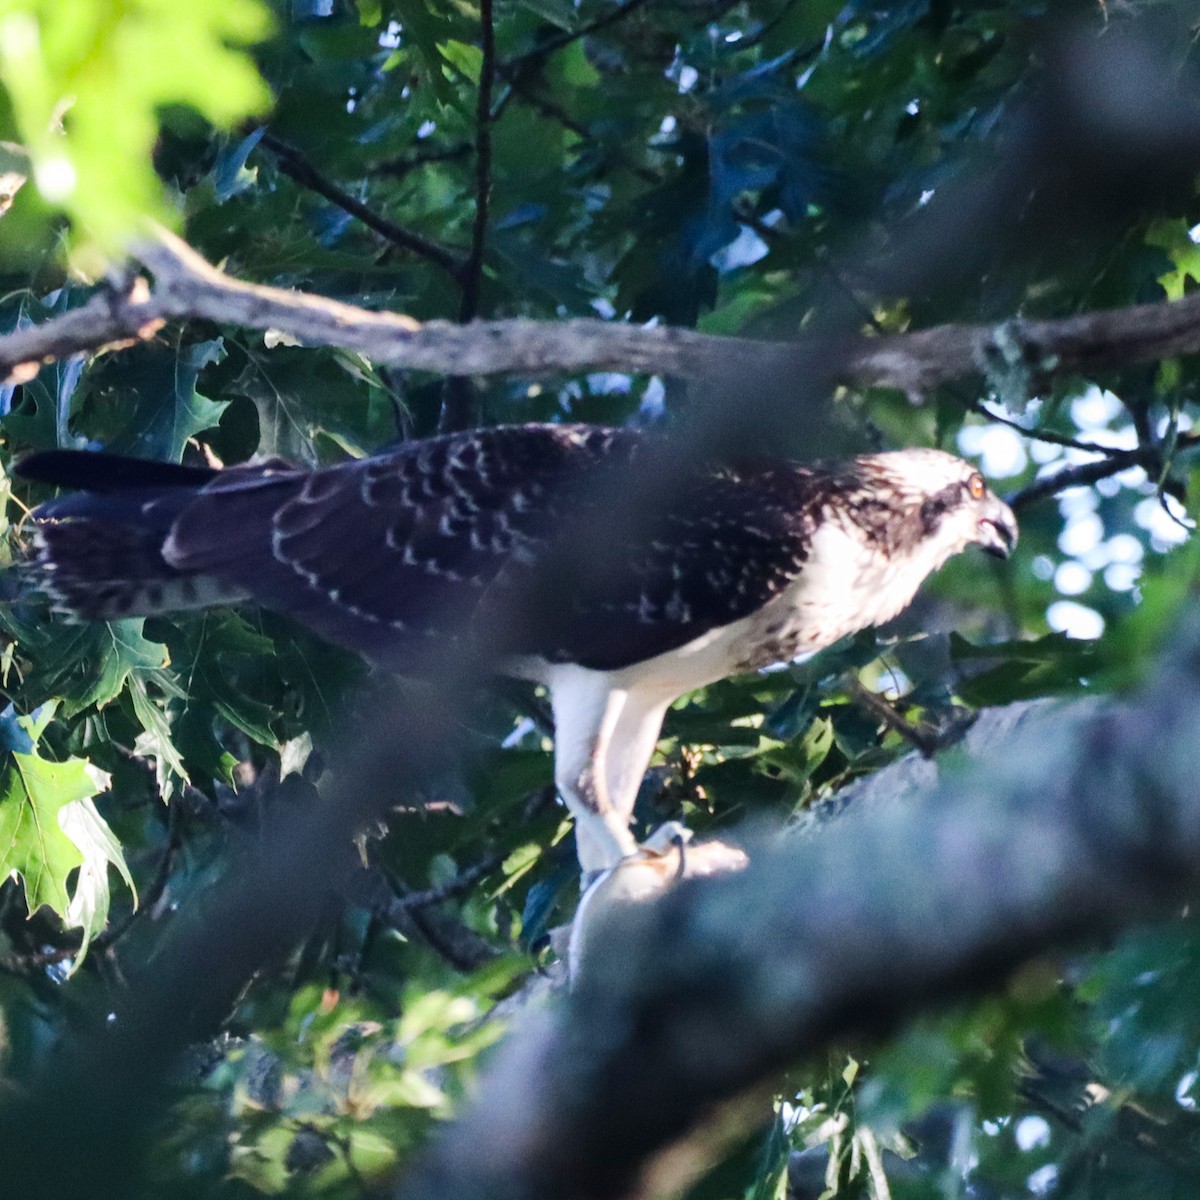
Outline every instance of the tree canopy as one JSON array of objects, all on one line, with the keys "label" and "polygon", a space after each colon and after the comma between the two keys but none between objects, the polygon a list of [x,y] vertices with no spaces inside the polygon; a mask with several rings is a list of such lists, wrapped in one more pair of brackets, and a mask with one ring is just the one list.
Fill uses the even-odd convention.
[{"label": "tree canopy", "polygon": [[[674,706],[638,803],[639,835],[668,819],[748,845],[751,867],[727,879],[686,881],[659,901],[616,913],[597,930],[590,969],[568,993],[558,959],[579,891],[568,822],[553,789],[552,722],[544,694],[448,657],[441,683],[388,678],[271,613],[247,607],[89,625],[70,624],[27,588],[28,511],[51,494],[5,475],[0,660],[0,1174],[15,1196],[377,1196],[991,1197],[1192,1195],[1199,1179],[1200,937],[1191,907],[1200,875],[1200,651],[1193,524],[1200,373],[1200,8],[1180,0],[1000,2],[792,0],[0,0],[0,461],[63,446],[226,466],[264,455],[323,465],[438,432],[506,422],[574,421],[661,427],[680,461],[763,451],[806,460],[902,446],[938,446],[971,457],[1019,513],[1022,542],[1011,561],[955,558],[899,620],[802,661],[713,685]],[[670,470],[609,498],[617,522],[671,487]]]}]

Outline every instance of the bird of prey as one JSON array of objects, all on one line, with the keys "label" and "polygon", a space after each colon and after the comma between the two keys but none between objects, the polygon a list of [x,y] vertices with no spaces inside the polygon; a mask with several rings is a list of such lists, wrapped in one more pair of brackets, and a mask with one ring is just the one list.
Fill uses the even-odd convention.
[{"label": "bird of prey", "polygon": [[679,696],[729,675],[792,659],[898,615],[930,573],[971,543],[1005,557],[1017,542],[1015,517],[970,464],[941,450],[909,449],[814,466],[764,458],[692,465],[636,514],[617,502],[625,473],[654,467],[662,439],[652,433],[578,425],[528,424],[453,434],[409,443],[377,456],[312,470],[273,460],[216,471],[65,450],[32,455],[17,468],[22,476],[76,490],[37,510],[37,560],[43,587],[61,608],[82,619],[107,619],[250,601],[289,615],[326,638],[402,674],[445,668],[448,653],[472,654],[490,670],[545,685],[555,717],[555,781],[576,822],[578,855],[585,873],[607,869],[638,850],[629,827],[633,804],[668,708]]}]

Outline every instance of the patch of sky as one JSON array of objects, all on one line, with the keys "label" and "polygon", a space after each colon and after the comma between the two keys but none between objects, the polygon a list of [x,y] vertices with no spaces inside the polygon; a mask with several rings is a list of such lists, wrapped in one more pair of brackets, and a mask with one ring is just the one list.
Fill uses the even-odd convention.
[{"label": "patch of sky", "polygon": [[1045,581],[1052,579],[1055,573],[1055,565],[1052,559],[1045,555],[1038,555],[1033,560],[1031,564],[1031,568],[1035,576],[1039,579]]},{"label": "patch of sky", "polygon": [[1194,523],[1188,518],[1184,509],[1171,495],[1146,497],[1134,508],[1134,518],[1138,525],[1147,530],[1150,536],[1150,546],[1157,552],[1162,553],[1184,542],[1194,528]]},{"label": "patch of sky", "polygon": [[1068,637],[1081,640],[1095,640],[1103,634],[1105,626],[1104,618],[1095,610],[1071,600],[1060,600],[1052,603],[1046,611],[1047,622],[1052,630],[1063,633]]},{"label": "patch of sky", "polygon": [[1049,1125],[1042,1117],[1035,1115],[1030,1115],[1021,1118],[1016,1125],[1014,1134],[1018,1147],[1024,1152],[1048,1146],[1051,1140],[1051,1129]]},{"label": "patch of sky", "polygon": [[601,395],[608,394],[624,394],[629,392],[631,388],[631,381],[629,375],[613,372],[591,373],[585,378],[589,389],[593,394]]},{"label": "patch of sky", "polygon": [[[1187,413],[1181,412],[1175,415],[1175,426],[1179,432],[1185,432],[1191,430],[1193,426],[1193,421]],[[1156,429],[1158,437],[1163,437],[1167,434],[1172,419],[1168,416],[1163,416],[1158,421]]]},{"label": "patch of sky", "polygon": [[1085,592],[1091,587],[1093,579],[1093,572],[1076,560],[1069,560],[1060,564],[1054,574],[1054,584],[1057,591],[1063,596],[1076,596]]},{"label": "patch of sky", "polygon": [[769,253],[769,245],[752,229],[744,225],[737,237],[731,242],[719,249],[710,256],[709,261],[719,272],[725,273],[758,261]]},{"label": "patch of sky", "polygon": [[1047,1195],[1056,1185],[1060,1171],[1055,1164],[1047,1164],[1029,1175],[1026,1181],[1027,1189],[1035,1195]]},{"label": "patch of sky", "polygon": [[661,377],[655,376],[648,381],[639,406],[639,419],[646,423],[651,423],[658,420],[663,416],[665,404],[665,387]]},{"label": "patch of sky", "polygon": [[958,443],[961,452],[978,461],[984,474],[990,478],[1009,478],[1024,472],[1029,461],[1024,440],[1018,432],[1010,427],[999,423],[965,425],[959,432]]}]

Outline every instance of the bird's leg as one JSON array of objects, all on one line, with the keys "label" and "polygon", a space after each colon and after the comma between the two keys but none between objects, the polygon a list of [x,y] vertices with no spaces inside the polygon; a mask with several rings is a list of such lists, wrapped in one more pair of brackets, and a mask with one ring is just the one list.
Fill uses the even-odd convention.
[{"label": "bird's leg", "polygon": [[636,798],[657,743],[666,711],[675,697],[673,693],[656,692],[652,694],[630,688],[619,713],[612,734],[609,751],[605,758],[605,771],[609,804],[628,826],[632,819]]},{"label": "bird's leg", "polygon": [[577,851],[584,874],[605,870],[637,851],[636,844],[628,827],[628,817],[615,810],[610,801],[605,764],[627,692],[611,686],[610,678],[600,672],[569,666],[562,668],[550,688],[556,727],[555,764],[555,784],[576,821]]}]

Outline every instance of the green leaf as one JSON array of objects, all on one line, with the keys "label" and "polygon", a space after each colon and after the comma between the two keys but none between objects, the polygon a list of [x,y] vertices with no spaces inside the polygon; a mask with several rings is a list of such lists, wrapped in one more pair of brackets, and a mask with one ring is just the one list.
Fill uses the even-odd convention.
[{"label": "green leaf", "polygon": [[78,693],[63,704],[63,716],[73,716],[92,704],[102,708],[119,695],[132,675],[152,671],[158,672],[168,660],[166,646],[143,637],[144,618],[129,618],[83,628],[95,645],[95,654],[90,663],[91,684],[82,693]]},{"label": "green leaf", "polygon": [[356,6],[358,10],[360,24],[373,28],[382,23],[383,15],[382,0],[356,0]]},{"label": "green leaf", "polygon": [[170,800],[175,793],[179,782],[188,782],[189,774],[182,756],[175,745],[167,715],[149,696],[144,678],[135,675],[129,679],[129,691],[134,711],[143,731],[136,739],[134,748],[137,753],[154,761],[157,786],[164,801]]},{"label": "green leaf", "polygon": [[[71,974],[82,964],[92,939],[107,923],[110,900],[108,865],[116,868],[133,894],[135,908],[137,903],[137,892],[119,843],[97,810],[91,798],[70,802],[60,810],[58,817],[61,828],[83,856],[74,891],[64,916],[67,927],[80,927],[84,936],[71,968]],[[93,770],[93,776],[103,775]]]},{"label": "green leaf", "polygon": [[173,362],[158,377],[158,388],[141,388],[128,421],[109,446],[113,452],[179,463],[189,438],[218,424],[229,402],[209,400],[196,390],[197,379],[204,368],[223,359],[225,352],[221,338],[182,347]]},{"label": "green leaf", "polygon": [[186,0],[110,0],[106,3],[61,3],[57,0],[1,0],[0,5],[0,75],[17,127],[32,159],[33,180],[43,201],[67,214],[84,240],[109,253],[121,247],[146,215],[170,219],[150,157],[158,134],[160,109],[176,105],[191,107],[217,126],[228,127],[265,108],[270,96],[249,55],[235,47],[262,39],[272,27],[267,8],[257,0],[224,0],[219,5]]},{"label": "green leaf", "polygon": [[[63,829],[62,814],[66,806],[89,800],[109,786],[109,777],[82,758],[70,758],[62,762],[52,762],[39,755],[36,745],[31,753],[8,753],[2,757],[0,771],[0,876],[15,872],[22,882],[28,910],[31,914],[46,904],[66,919],[71,903],[66,881],[71,871],[84,864],[92,847],[90,835],[84,837],[86,851]],[[77,813],[66,822],[77,833],[87,825],[93,833],[95,825]],[[36,741],[40,728],[26,717],[21,722]]]},{"label": "green leaf", "polygon": [[[578,19],[575,7],[566,0],[520,0],[520,7],[565,31],[569,31],[575,28]],[[573,49],[580,43],[573,43],[569,49]]]},{"label": "green leaf", "polygon": [[442,44],[439,48],[446,62],[473,84],[477,85],[482,63],[482,51],[478,47],[454,40]]},{"label": "green leaf", "polygon": [[1168,298],[1174,300],[1183,298],[1188,280],[1200,284],[1200,245],[1193,241],[1189,233],[1189,222],[1182,219],[1156,221],[1152,224],[1145,237],[1146,244],[1165,250],[1172,261],[1173,269],[1157,278]]}]

